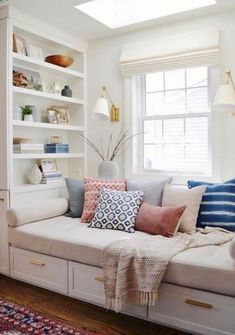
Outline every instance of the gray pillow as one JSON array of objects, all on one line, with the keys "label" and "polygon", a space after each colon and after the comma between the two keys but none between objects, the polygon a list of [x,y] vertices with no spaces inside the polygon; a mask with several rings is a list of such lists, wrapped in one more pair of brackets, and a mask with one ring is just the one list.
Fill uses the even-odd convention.
[{"label": "gray pillow", "polygon": [[68,211],[66,215],[74,218],[81,217],[82,215],[84,203],[84,184],[82,180],[73,179],[69,178],[65,179],[69,195],[69,207]]},{"label": "gray pillow", "polygon": [[131,180],[127,179],[127,191],[132,191],[143,190],[144,192],[144,202],[145,202],[151,205],[157,206],[161,206],[162,202],[162,198],[164,185],[166,183],[170,183],[172,182],[172,178],[168,177],[167,178],[157,181],[152,181],[144,182],[133,180]]}]

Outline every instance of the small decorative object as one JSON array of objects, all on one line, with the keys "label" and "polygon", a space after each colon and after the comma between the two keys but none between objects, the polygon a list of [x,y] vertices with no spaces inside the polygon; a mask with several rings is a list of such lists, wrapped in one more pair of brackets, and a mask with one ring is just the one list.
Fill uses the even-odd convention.
[{"label": "small decorative object", "polygon": [[29,57],[43,61],[44,57],[43,56],[43,52],[41,48],[37,46],[29,44],[27,46],[27,54]]},{"label": "small decorative object", "polygon": [[55,172],[57,171],[57,167],[56,160],[54,159],[42,159],[41,162],[41,166],[42,170],[44,173]]},{"label": "small decorative object", "polygon": [[57,121],[58,124],[68,124],[70,120],[70,116],[68,108],[63,106],[52,106],[52,109],[56,111]]},{"label": "small decorative object", "polygon": [[25,121],[31,122],[35,121],[33,119],[33,110],[34,106],[30,105],[24,105],[26,106],[22,106],[20,107],[22,112],[22,120]]},{"label": "small decorative object", "polygon": [[42,173],[39,168],[37,164],[35,164],[31,170],[28,176],[28,180],[29,180],[31,184],[35,184],[36,185],[40,183],[42,178]]},{"label": "small decorative object", "polygon": [[22,87],[39,91],[42,91],[42,87],[41,78],[39,72],[32,71],[30,70],[17,67],[14,66],[13,71],[13,85],[15,86]]},{"label": "small decorative object", "polygon": [[121,130],[116,139],[114,143],[113,138],[113,133],[109,137],[108,143],[106,151],[103,146],[103,141],[101,137],[100,144],[101,148],[99,149],[96,144],[95,144],[84,135],[80,133],[80,135],[84,140],[91,148],[91,149],[95,151],[102,160],[102,161],[98,169],[99,176],[105,178],[109,178],[113,179],[118,177],[119,171],[118,165],[112,161],[118,156],[119,156],[125,152],[130,144],[131,140],[136,136],[137,136],[143,133],[140,133],[129,136],[127,131]]},{"label": "small decorative object", "polygon": [[[102,89],[102,93],[100,97],[97,100],[92,111],[92,118],[95,119],[106,121],[110,119],[114,122],[115,121],[120,121],[120,108],[115,105],[112,100],[108,92],[107,93],[107,88],[104,86]],[[111,104],[111,109],[109,112],[108,102],[105,96],[106,96]]]},{"label": "small decorative object", "polygon": [[27,56],[27,52],[26,43],[24,38],[15,34],[13,34],[13,51],[20,54]]},{"label": "small decorative object", "polygon": [[71,66],[74,61],[75,60],[71,57],[62,55],[49,55],[51,56],[47,56],[45,59],[46,62],[56,65],[66,68],[70,66]]},{"label": "small decorative object", "polygon": [[60,136],[52,136],[51,139],[51,144],[61,144],[62,142],[62,137]]},{"label": "small decorative object", "polygon": [[13,84],[14,86],[26,88],[28,85],[28,80],[26,76],[22,73],[18,71],[13,70]]},{"label": "small decorative object", "polygon": [[68,97],[72,97],[72,91],[68,85],[65,85],[61,92],[61,95],[64,96]]},{"label": "small decorative object", "polygon": [[33,140],[30,138],[15,137],[13,139],[13,144],[20,144],[25,143],[29,143]]},{"label": "small decorative object", "polygon": [[51,82],[48,87],[48,92],[52,94],[60,94],[61,90],[61,87],[59,83]]},{"label": "small decorative object", "polygon": [[53,124],[57,124],[58,123],[57,118],[57,114],[55,110],[53,109],[47,109],[48,115],[48,122]]}]

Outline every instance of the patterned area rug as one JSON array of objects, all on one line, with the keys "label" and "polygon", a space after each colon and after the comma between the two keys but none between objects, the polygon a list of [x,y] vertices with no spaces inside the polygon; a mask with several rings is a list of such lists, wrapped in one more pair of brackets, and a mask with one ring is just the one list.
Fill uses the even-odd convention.
[{"label": "patterned area rug", "polygon": [[3,335],[46,335],[44,334],[51,335],[102,335],[102,334],[89,331],[85,329],[78,330],[66,325],[62,323],[45,317],[36,313],[30,309],[24,307],[4,300],[0,298],[0,334]]}]

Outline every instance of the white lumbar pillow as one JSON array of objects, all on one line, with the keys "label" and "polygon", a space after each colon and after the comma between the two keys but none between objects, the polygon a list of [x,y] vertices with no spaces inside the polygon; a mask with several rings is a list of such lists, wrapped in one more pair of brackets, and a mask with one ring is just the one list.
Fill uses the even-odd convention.
[{"label": "white lumbar pillow", "polygon": [[25,224],[43,220],[58,216],[64,215],[68,209],[68,200],[64,198],[58,198],[56,199],[51,199],[45,200],[33,205],[29,204],[27,206],[23,207],[9,208],[6,214],[6,218],[9,226],[16,227]]},{"label": "white lumbar pillow", "polygon": [[189,233],[191,234],[195,232],[197,220],[199,209],[201,203],[202,197],[206,189],[206,186],[200,186],[190,189],[175,186],[166,184],[164,188],[163,194],[162,205],[164,207],[172,207],[187,206],[182,217],[179,229],[179,231]]},{"label": "white lumbar pillow", "polygon": [[231,243],[230,246],[230,254],[235,261],[235,238],[234,238]]}]

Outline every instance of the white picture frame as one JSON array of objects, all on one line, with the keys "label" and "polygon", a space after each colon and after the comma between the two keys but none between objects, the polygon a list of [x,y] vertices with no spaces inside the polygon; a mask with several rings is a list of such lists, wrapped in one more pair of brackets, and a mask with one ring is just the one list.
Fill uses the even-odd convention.
[{"label": "white picture frame", "polygon": [[58,171],[56,161],[55,159],[41,159],[41,167],[43,172],[45,173],[49,173],[56,172]]}]

